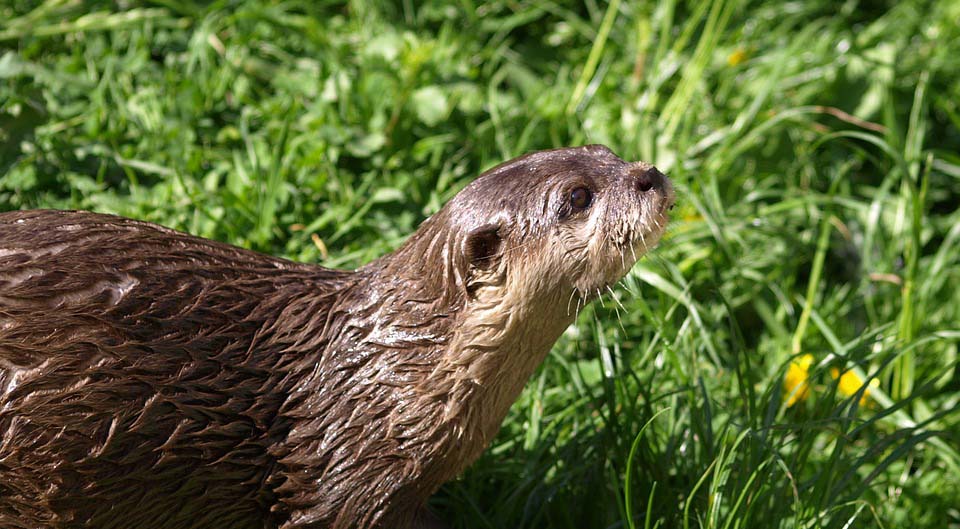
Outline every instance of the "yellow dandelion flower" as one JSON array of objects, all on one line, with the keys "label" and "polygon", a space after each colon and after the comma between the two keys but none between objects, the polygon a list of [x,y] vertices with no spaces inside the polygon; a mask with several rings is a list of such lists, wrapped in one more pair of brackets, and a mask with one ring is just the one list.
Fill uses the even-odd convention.
[{"label": "yellow dandelion flower", "polygon": [[748,54],[746,50],[742,48],[738,48],[729,54],[727,58],[727,62],[729,66],[736,66],[747,60]]},{"label": "yellow dandelion flower", "polygon": [[789,407],[806,398],[809,392],[809,385],[808,380],[810,367],[813,363],[814,357],[810,354],[804,354],[792,360],[784,377],[783,390],[787,405]]},{"label": "yellow dandelion flower", "polygon": [[[864,385],[862,378],[852,370],[846,370],[841,374],[837,368],[831,368],[830,372],[832,377],[835,379],[839,378],[838,387],[838,392],[847,397],[855,395]],[[869,387],[865,389],[860,399],[860,406],[865,404],[870,394],[870,387],[879,387],[879,382],[876,378],[869,380]]]}]

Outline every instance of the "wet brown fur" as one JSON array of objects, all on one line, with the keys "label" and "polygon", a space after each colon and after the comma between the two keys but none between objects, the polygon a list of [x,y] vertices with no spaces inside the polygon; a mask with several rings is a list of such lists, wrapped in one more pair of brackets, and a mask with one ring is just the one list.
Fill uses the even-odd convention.
[{"label": "wet brown fur", "polygon": [[[570,299],[580,304],[623,275],[636,258],[659,238],[672,195],[667,181],[648,164],[626,164],[601,145],[533,153],[487,171],[422,226],[400,249],[357,270],[340,271],[278,259],[138,221],[84,212],[34,211],[0,213],[0,527],[195,528],[399,528],[412,526],[429,494],[472,462],[489,442],[528,377],[575,315]],[[570,212],[565,200],[575,186],[592,186],[595,196],[593,210]],[[636,179],[654,179],[654,191],[637,190]]]}]

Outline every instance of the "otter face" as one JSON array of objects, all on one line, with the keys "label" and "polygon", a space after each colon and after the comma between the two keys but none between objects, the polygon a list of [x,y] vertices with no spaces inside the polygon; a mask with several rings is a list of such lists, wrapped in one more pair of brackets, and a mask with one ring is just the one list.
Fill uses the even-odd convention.
[{"label": "otter face", "polygon": [[[412,387],[419,409],[436,409],[436,424],[446,424],[452,433],[458,465],[438,469],[438,483],[451,477],[477,457],[493,436],[530,375],[577,314],[577,308],[625,275],[639,257],[661,238],[674,197],[669,180],[648,163],[626,163],[604,146],[593,145],[532,153],[499,165],[476,178],[424,224],[398,251],[370,265],[380,277],[391,278],[384,288],[399,293],[396,314],[406,314],[401,331],[406,337],[422,320],[445,326],[441,343],[429,355],[418,350],[418,365],[435,354],[435,363],[424,384]],[[436,332],[426,327],[425,339],[431,339]]]},{"label": "otter face", "polygon": [[667,222],[667,211],[675,201],[670,181],[652,165],[641,162],[627,163],[601,144],[533,153],[503,164],[482,175],[455,198],[453,212],[468,211],[472,215],[458,220],[468,228],[463,250],[470,264],[468,291],[489,287],[523,292],[527,296],[556,304],[559,298],[578,295],[585,301],[622,278],[642,255],[659,241]]},{"label": "otter face", "polygon": [[[454,332],[430,380],[453,376],[463,396],[444,402],[477,402],[477,413],[466,418],[460,429],[465,461],[472,461],[494,434],[528,378],[566,328],[575,320],[578,308],[624,276],[642,254],[656,244],[663,233],[674,197],[669,180],[652,166],[641,162],[627,163],[601,145],[536,152],[502,164],[478,177],[421,228],[423,235],[415,238],[419,245],[408,247],[405,263],[427,261],[424,256],[443,248],[443,257],[453,262],[443,270],[445,277],[454,277],[459,291],[466,295]],[[448,412],[446,418],[458,416]]]}]

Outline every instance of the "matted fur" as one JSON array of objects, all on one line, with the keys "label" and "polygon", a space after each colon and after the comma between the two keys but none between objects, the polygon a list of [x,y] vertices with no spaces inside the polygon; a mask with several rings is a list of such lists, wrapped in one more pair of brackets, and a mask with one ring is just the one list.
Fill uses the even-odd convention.
[{"label": "matted fur", "polygon": [[[474,460],[499,429],[501,421],[528,378],[584,302],[621,277],[661,235],[672,196],[668,181],[648,164],[626,164],[601,145],[533,153],[496,167],[478,178],[419,228],[401,248],[355,271],[340,271],[282,260],[142,222],[85,212],[33,211],[0,214],[0,527],[195,528],[400,528],[413,526],[427,497]],[[582,211],[570,211],[569,195],[578,186],[592,190],[592,204]]]}]

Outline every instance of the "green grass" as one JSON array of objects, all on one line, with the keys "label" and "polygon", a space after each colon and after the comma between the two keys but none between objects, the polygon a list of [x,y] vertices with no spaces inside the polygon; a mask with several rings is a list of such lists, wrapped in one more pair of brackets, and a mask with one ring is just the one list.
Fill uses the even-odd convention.
[{"label": "green grass", "polygon": [[[89,0],[5,0],[0,12],[0,209],[47,207],[95,209],[145,219],[274,254],[335,267],[354,267],[391,249],[482,169],[530,150],[591,142],[606,143],[624,158],[651,161],[674,179],[681,202],[666,240],[625,279],[622,287],[584,311],[528,385],[490,450],[460,479],[443,487],[432,505],[460,528],[734,528],[960,527],[960,29],[959,2],[835,2],[830,0],[681,2],[503,0],[482,5],[471,0],[380,3],[293,0],[109,2]],[[812,354],[809,398],[786,407],[782,378],[792,358]],[[839,391],[831,367],[880,379],[864,403]]]}]

